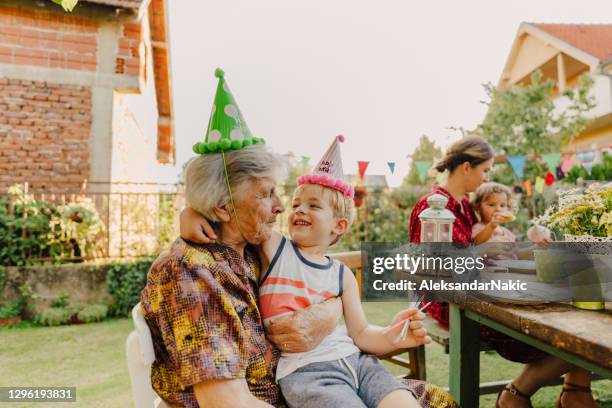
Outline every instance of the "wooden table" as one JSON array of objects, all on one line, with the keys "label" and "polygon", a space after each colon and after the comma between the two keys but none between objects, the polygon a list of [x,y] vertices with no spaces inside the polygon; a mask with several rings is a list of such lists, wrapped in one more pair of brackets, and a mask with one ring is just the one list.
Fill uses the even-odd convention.
[{"label": "wooden table", "polygon": [[493,303],[465,295],[449,295],[450,305],[450,392],[463,407],[477,407],[479,403],[479,324],[483,324],[553,355],[600,375],[605,378],[612,379],[612,305],[608,303],[605,311],[588,311],[578,309],[568,304],[552,304],[528,306]]}]

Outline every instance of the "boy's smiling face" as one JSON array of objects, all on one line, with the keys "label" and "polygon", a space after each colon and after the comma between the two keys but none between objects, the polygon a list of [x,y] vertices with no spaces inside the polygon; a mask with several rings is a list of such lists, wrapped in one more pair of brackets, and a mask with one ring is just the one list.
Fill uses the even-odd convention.
[{"label": "boy's smiling face", "polygon": [[346,219],[342,218],[339,219],[335,217],[329,198],[330,191],[326,188],[320,186],[310,185],[305,185],[297,189],[292,201],[292,209],[289,215],[289,233],[293,241],[302,246],[329,245],[334,241],[337,236],[345,232],[348,224]]}]

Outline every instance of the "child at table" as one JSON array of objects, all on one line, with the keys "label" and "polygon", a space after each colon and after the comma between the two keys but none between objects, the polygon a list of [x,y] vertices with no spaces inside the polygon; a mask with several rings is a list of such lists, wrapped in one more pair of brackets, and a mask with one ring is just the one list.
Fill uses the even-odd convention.
[{"label": "child at table", "polygon": [[[479,220],[472,228],[472,238],[475,244],[490,243],[512,243],[516,242],[516,236],[508,229],[501,224],[513,221],[515,218],[511,209],[511,190],[506,186],[502,184],[494,182],[488,182],[480,185],[476,191],[470,203],[475,212],[477,213]],[[536,226],[530,228],[527,234],[529,239],[537,244],[545,244],[550,241],[550,231],[542,227]],[[531,257],[533,253],[531,249],[516,252],[503,252],[498,258],[514,259],[527,257]]]},{"label": "child at table", "polygon": [[[384,354],[400,348],[416,347],[431,341],[421,321],[425,317],[415,308],[400,313],[388,328],[369,327],[361,304],[357,281],[351,270],[342,263],[324,255],[349,228],[354,217],[353,187],[344,182],[338,143],[344,140],[339,135],[318,165],[314,173],[300,177],[292,201],[292,207],[288,220],[290,240],[275,231],[262,245],[263,256],[269,263],[266,274],[260,279],[259,294],[259,306],[265,326],[273,320],[332,297],[341,296],[346,326],[339,326],[313,350],[300,353],[283,353],[277,367],[276,378],[289,407],[360,407],[399,408],[420,407],[415,393],[389,373],[372,354]],[[193,238],[201,231],[192,231],[206,221],[198,216],[189,220],[182,219],[181,236]],[[412,319],[409,333],[403,340],[399,335],[407,318]]]}]

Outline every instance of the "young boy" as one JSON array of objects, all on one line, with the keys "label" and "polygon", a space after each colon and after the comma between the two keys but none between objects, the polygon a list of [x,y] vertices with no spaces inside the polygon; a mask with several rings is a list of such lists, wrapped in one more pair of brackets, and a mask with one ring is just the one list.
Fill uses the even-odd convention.
[{"label": "young boy", "polygon": [[[283,353],[277,367],[276,378],[289,407],[358,407],[403,408],[420,406],[411,390],[383,368],[378,359],[367,354],[384,354],[399,348],[414,347],[431,341],[421,323],[422,316],[416,315],[416,309],[406,312],[405,318],[412,318],[411,331],[405,339],[399,339],[402,323],[384,329],[368,325],[361,304],[357,282],[352,272],[342,263],[324,256],[328,250],[349,228],[354,217],[353,187],[344,182],[339,147],[344,137],[338,136],[312,174],[301,177],[293,197],[289,221],[290,240],[276,232],[260,248],[269,265],[265,274],[260,280],[259,305],[265,325],[274,319],[337,296],[342,298],[345,326],[339,326],[313,350],[301,353]],[[192,215],[182,219],[181,230],[183,236],[196,237],[199,231],[191,231],[206,221]]]}]

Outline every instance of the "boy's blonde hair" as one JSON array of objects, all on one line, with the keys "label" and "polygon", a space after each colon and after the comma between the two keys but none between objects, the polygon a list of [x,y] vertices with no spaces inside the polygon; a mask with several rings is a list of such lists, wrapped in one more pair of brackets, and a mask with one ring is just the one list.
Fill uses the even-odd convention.
[{"label": "boy's blonde hair", "polygon": [[294,197],[302,191],[306,186],[317,188],[322,196],[327,193],[328,201],[329,204],[332,209],[334,217],[339,218],[344,218],[348,220],[347,230],[352,224],[355,217],[355,212],[354,199],[347,197],[340,191],[316,184],[303,184],[298,186],[294,192]]},{"label": "boy's blonde hair", "polygon": [[510,189],[506,186],[502,184],[494,182],[488,182],[480,185],[473,195],[471,202],[472,208],[477,211],[482,203],[484,201],[491,195],[497,193],[506,194],[508,201],[509,208],[512,206],[512,193]]}]

